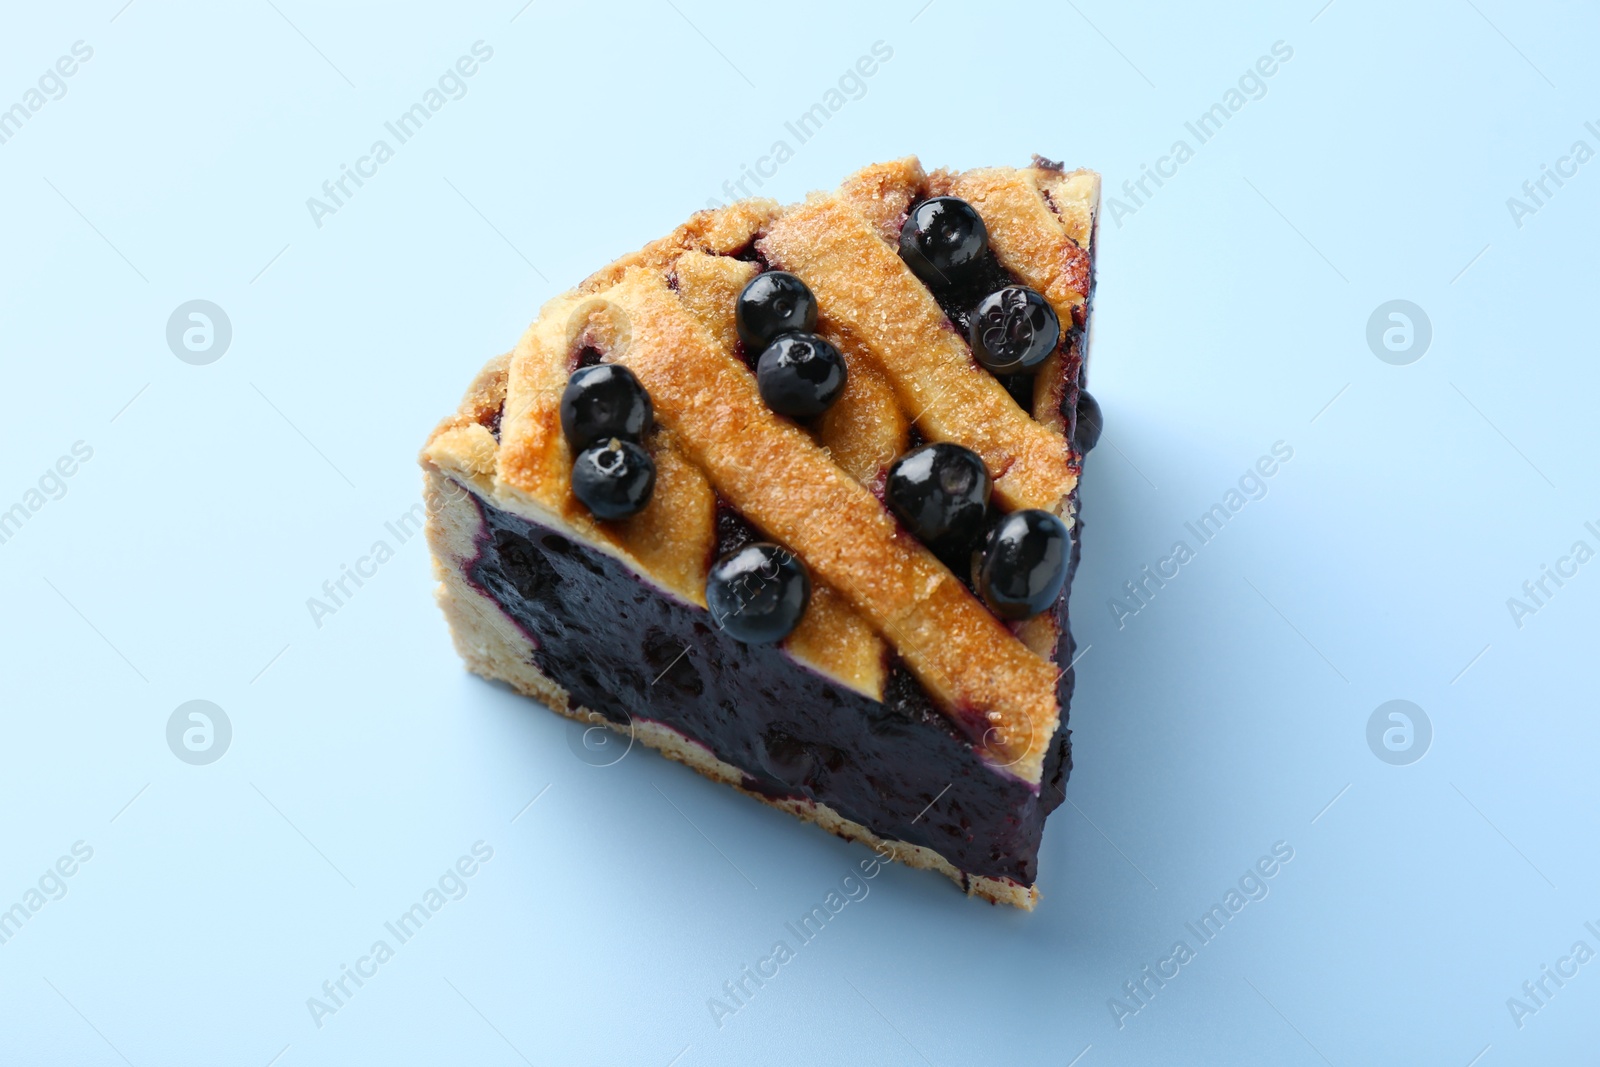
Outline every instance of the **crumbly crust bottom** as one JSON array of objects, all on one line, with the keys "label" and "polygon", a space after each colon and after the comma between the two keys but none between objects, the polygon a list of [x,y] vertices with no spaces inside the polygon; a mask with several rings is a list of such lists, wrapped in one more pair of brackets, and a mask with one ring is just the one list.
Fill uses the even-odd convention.
[{"label": "crumbly crust bottom", "polygon": [[885,850],[907,866],[942,872],[970,895],[1031,911],[1039,899],[1038,889],[1005,879],[966,874],[933,849],[877,836],[870,828],[847,818],[826,805],[802,799],[772,798],[742,787],[744,772],[662,723],[640,719],[630,725],[613,723],[597,712],[572,703],[566,690],[533,665],[533,647],[514,622],[464,576],[462,566],[476,555],[476,540],[482,523],[476,508],[461,485],[435,469],[427,472],[428,534],[440,583],[435,596],[448,621],[456,648],[470,670],[486,678],[500,680],[569,719],[611,728],[719,782],[843,838]]}]

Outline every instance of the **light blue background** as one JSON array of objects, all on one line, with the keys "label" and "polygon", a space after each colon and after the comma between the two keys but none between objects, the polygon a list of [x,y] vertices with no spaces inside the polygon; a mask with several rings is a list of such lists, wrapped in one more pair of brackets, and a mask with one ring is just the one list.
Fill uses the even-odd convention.
[{"label": "light blue background", "polygon": [[[3,640],[2,908],[81,839],[95,854],[0,952],[0,1063],[19,1064],[603,1063],[607,1064],[1040,1063],[1498,1064],[1576,1062],[1600,1036],[1600,961],[1517,1028],[1505,1003],[1600,921],[1595,706],[1600,563],[1591,563],[1519,630],[1505,604],[1600,519],[1593,314],[1600,163],[1590,163],[1519,229],[1505,203],[1598,120],[1592,6],[1476,0],[1210,5],[888,3],[766,6],[673,0],[609,9],[536,0],[457,5],[104,2],[12,7],[0,45],[0,107],[11,104],[78,39],[94,56],[0,151],[3,508],[81,439],[94,456],[0,551]],[[880,39],[894,55],[762,191],[791,201],[867,162],[917,152],[928,166],[1025,162],[1032,151],[1101,170],[1114,196],[1280,40],[1294,57],[1136,213],[1102,224],[1092,379],[1108,428],[1086,471],[1084,555],[1072,606],[1082,657],[1073,716],[1077,770],[1040,856],[1043,903],[1031,916],[965,899],[937,875],[891,868],[720,1029],[706,1005],[867,854],[642,751],[602,769],[575,758],[567,723],[461,670],[436,607],[422,540],[395,545],[383,526],[419,499],[415,451],[485,359],[509,347],[546,298],[699,209]],[[1296,851],[1270,887],[1120,1030],[1107,1003],[1279,840]],[[1107,602],[1280,439],[1295,456],[1149,606],[1118,630]],[[494,858],[320,1030],[307,1002],[479,839]],[[335,215],[314,226],[305,204],[479,39],[494,58]],[[180,363],[163,336],[172,309],[195,297],[221,304],[234,326],[230,350],[209,367]],[[1371,711],[1397,697],[1425,708],[1436,736],[1420,763],[1380,763],[1364,739]],[[167,717],[195,697],[224,707],[235,735],[219,763],[190,767],[167,750]],[[1419,363],[1393,367],[1367,348],[1368,315],[1396,297],[1426,309],[1434,341]],[[397,555],[319,630],[305,601],[382,537]]]}]

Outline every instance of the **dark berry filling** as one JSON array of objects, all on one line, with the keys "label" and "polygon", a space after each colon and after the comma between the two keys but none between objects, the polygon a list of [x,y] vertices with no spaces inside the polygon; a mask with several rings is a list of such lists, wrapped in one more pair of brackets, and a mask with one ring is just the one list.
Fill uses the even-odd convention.
[{"label": "dark berry filling", "polygon": [[963,275],[928,285],[930,291],[950,322],[963,337],[969,335],[973,311],[981,300],[990,293],[1007,286],[1019,284],[1018,280],[1002,267],[992,252],[987,250]]},{"label": "dark berry filling", "polygon": [[742,514],[719,497],[717,502],[715,523],[717,540],[714,555],[716,557],[724,556],[751,543],[762,539],[759,533],[744,518]]},{"label": "dark berry filling", "polygon": [[[959,729],[936,709],[910,673],[893,665],[882,702],[871,700],[794,663],[777,645],[751,645],[717,630],[709,614],[644,584],[618,562],[473,497],[484,520],[477,558],[465,567],[470,579],[497,602],[535,644],[534,665],[569,691],[574,701],[620,723],[643,718],[668,725],[745,772],[744,787],[773,798],[817,800],[887,838],[925,845],[967,872],[1033,884],[1044,819],[1061,801],[1070,762],[1066,709],[1072,690],[1072,670],[1064,669],[1058,687],[1063,723],[1048,748],[1040,791],[984,765]],[[717,528],[731,539],[717,548],[722,556],[748,531],[748,524],[732,512]],[[1072,653],[1064,596],[1056,605],[1064,629],[1056,661],[1066,668]]]}]

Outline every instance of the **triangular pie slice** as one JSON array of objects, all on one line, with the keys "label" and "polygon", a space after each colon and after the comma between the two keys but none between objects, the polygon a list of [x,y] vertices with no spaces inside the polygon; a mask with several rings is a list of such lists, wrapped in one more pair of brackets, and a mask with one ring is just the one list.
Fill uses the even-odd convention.
[{"label": "triangular pie slice", "polygon": [[[1074,680],[1066,601],[1077,554],[1077,483],[1084,452],[1098,435],[1098,410],[1083,389],[1100,178],[1036,157],[1029,167],[925,172],[914,157],[864,168],[832,192],[787,207],[757,199],[697,213],[672,234],[614,262],[546,304],[513,350],[486,365],[456,412],[437,427],[422,453],[439,600],[466,665],[585,723],[609,726],[705,774],[844,837],[873,845],[910,865],[938,870],[987,900],[1033,908],[1038,850],[1046,816],[1061,802],[1071,764],[1067,711]],[[890,471],[899,457],[924,445],[957,446],[988,474],[987,530],[1027,509],[1069,534],[1059,595],[1026,619],[990,606],[985,565],[996,535],[955,552],[922,542],[892,508]],[[575,372],[596,365],[633,380],[647,394],[654,421],[635,441],[655,477],[628,517],[603,519],[580,499],[574,471],[590,452],[562,424],[562,401]],[[753,369],[768,359],[743,341],[735,308],[751,281],[772,270],[799,277],[817,309],[809,335],[843,364],[843,387],[814,418],[780,415]],[[758,643],[707,606],[717,562],[753,543],[772,546],[807,578],[809,597],[781,639]],[[976,302],[1002,288],[1020,287],[1060,325],[1029,373],[996,374],[974,357]],[[988,238],[981,260],[925,283],[901,246],[908,217],[933,197],[953,197],[974,209]]]}]

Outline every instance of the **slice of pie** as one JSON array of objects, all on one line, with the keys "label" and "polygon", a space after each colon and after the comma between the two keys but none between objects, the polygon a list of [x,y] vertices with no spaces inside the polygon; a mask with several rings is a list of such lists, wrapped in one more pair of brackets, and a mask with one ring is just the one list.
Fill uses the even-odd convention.
[{"label": "slice of pie", "polygon": [[756,199],[705,212],[548,302],[510,354],[491,360],[422,452],[439,599],[465,663],[576,720],[605,725],[773,806],[952,878],[972,895],[1031,909],[1043,822],[1063,798],[1071,763],[1067,710],[1074,682],[1067,593],[1078,556],[1077,483],[1083,455],[1099,435],[1099,409],[1083,388],[1100,178],[1036,157],[1030,167],[925,172],[915,157],[867,167],[830,192],[788,207]]}]

